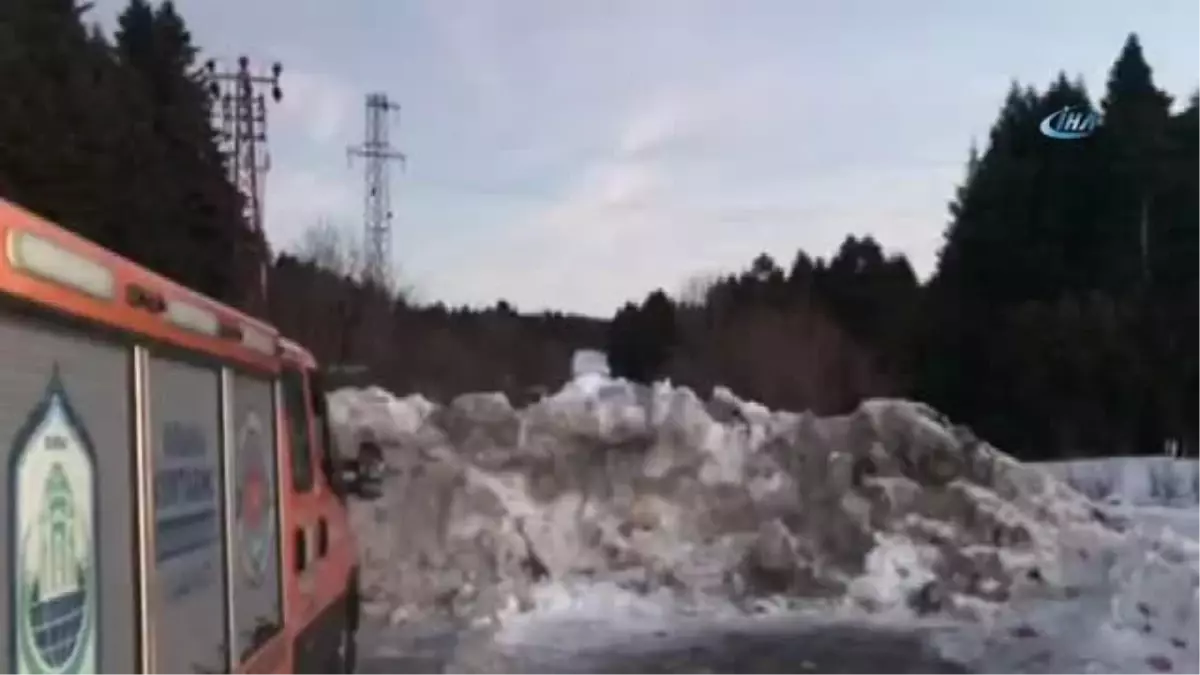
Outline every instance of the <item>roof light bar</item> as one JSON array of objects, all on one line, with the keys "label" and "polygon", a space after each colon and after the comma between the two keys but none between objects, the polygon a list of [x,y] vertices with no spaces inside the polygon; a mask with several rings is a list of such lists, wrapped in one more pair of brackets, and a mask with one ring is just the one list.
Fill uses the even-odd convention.
[{"label": "roof light bar", "polygon": [[276,347],[275,342],[272,336],[264,332],[243,324],[242,329],[242,344],[247,347],[267,355],[274,356]]},{"label": "roof light bar", "polygon": [[7,256],[10,264],[18,270],[101,299],[110,300],[115,296],[116,280],[113,272],[99,263],[67,249],[49,240],[25,231],[11,229],[7,238]]},{"label": "roof light bar", "polygon": [[179,327],[198,333],[211,336],[218,336],[220,323],[216,314],[210,311],[182,301],[171,299],[166,302],[166,316],[169,321]]}]

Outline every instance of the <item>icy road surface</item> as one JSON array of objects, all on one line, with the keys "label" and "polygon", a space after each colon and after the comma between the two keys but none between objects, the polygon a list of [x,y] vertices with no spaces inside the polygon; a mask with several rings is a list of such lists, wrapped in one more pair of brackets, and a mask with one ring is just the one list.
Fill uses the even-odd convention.
[{"label": "icy road surface", "polygon": [[[647,632],[623,630],[619,625],[567,621],[559,624],[561,643],[487,647],[459,644],[462,634],[451,631],[409,637],[364,662],[361,673],[468,672],[583,673],[788,673],[807,672],[842,673],[966,673],[971,671],[937,655],[924,631],[847,623],[820,624],[807,620],[763,620],[739,625],[663,628]],[[595,639],[597,631],[604,634],[604,642]]]}]

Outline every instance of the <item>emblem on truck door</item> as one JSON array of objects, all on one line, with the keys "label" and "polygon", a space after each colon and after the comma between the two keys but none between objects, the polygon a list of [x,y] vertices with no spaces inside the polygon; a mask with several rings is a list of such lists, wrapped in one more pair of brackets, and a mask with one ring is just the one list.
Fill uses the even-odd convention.
[{"label": "emblem on truck door", "polygon": [[273,542],[274,526],[273,491],[271,487],[271,468],[269,463],[273,456],[266,444],[261,421],[256,413],[250,412],[245,417],[238,434],[238,471],[236,516],[239,547],[243,570],[247,580],[253,587],[261,584],[266,573]]},{"label": "emblem on truck door", "polygon": [[98,671],[96,541],[96,480],[94,452],[86,431],[72,407],[55,367],[44,395],[17,434],[9,464],[10,564],[11,673],[79,673]]}]

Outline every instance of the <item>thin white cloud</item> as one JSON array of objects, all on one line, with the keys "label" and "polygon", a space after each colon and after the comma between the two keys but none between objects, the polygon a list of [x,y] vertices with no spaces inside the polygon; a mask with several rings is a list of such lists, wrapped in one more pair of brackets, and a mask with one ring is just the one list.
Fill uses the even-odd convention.
[{"label": "thin white cloud", "polygon": [[357,197],[351,184],[337,177],[319,171],[284,167],[269,174],[265,215],[265,226],[273,247],[277,251],[290,250],[301,240],[305,231],[324,219],[339,227],[354,228],[359,221],[351,217],[356,213]]},{"label": "thin white cloud", "polygon": [[[1154,3],[1153,11],[1113,0],[1073,0],[1047,5],[1029,0],[989,5],[985,14],[945,0],[812,2],[753,0],[737,7],[715,0],[609,0],[587,3],[546,0],[365,0],[332,6],[320,0],[256,0],[248,10],[273,17],[271,21],[229,22],[242,5],[232,0],[178,0],[205,52],[234,56],[248,46],[294,45],[269,54],[285,61],[283,104],[271,110],[272,170],[267,179],[267,226],[273,242],[282,248],[322,217],[349,228],[361,227],[361,166],[348,169],[343,148],[362,137],[362,94],[381,88],[406,105],[393,139],[411,158],[407,174],[393,174],[397,268],[410,271],[425,298],[482,305],[503,297],[524,308],[549,307],[608,314],[621,302],[659,286],[671,290],[697,272],[737,268],[764,250],[786,265],[798,248],[827,256],[848,233],[875,234],[887,248],[903,250],[922,274],[930,270],[971,137],[984,139],[1011,78],[1044,85],[1060,67],[1084,72],[1093,94],[1103,89],[1104,73],[1130,28],[1140,31],[1159,82],[1183,96],[1195,83],[1195,0]],[[99,0],[112,13],[124,0]],[[1061,27],[1069,21],[1075,32],[1063,41]],[[1012,49],[1016,36],[1033,48]]]},{"label": "thin white cloud", "polygon": [[688,106],[696,101],[688,102],[684,96],[664,93],[648,102],[642,102],[620,132],[616,145],[616,154],[627,157],[644,156],[671,149],[673,144],[693,136],[701,130],[700,120],[703,109]]},{"label": "thin white cloud", "polygon": [[302,132],[310,144],[323,145],[334,143],[345,143],[355,130],[351,125],[361,117],[354,114],[361,105],[361,95],[346,82],[330,74],[312,71],[289,71],[284,74],[283,99],[272,113],[280,125]]},{"label": "thin white cloud", "polygon": [[[562,195],[520,222],[510,222],[461,245],[461,259],[481,262],[454,267],[453,277],[436,275],[428,282],[455,297],[469,297],[486,287],[491,295],[483,303],[502,296],[527,309],[569,307],[597,315],[610,314],[622,301],[639,298],[655,287],[672,290],[692,275],[745,265],[759,252],[768,252],[786,266],[800,247],[814,255],[829,256],[847,234],[875,234],[887,248],[909,252],[921,273],[931,268],[941,226],[928,217],[928,202],[937,200],[962,170],[956,165],[939,165],[936,172],[907,170],[902,166],[832,166],[823,170],[777,175],[773,183],[762,182],[752,170],[756,161],[786,167],[790,150],[779,139],[794,131],[803,111],[793,117],[761,115],[765,107],[777,111],[798,108],[796,98],[780,94],[780,84],[764,75],[691,89],[665,89],[632,109],[610,139],[611,154],[584,167]],[[697,162],[705,149],[717,154],[713,163]]]},{"label": "thin white cloud", "polygon": [[[455,270],[454,278],[435,281],[456,295],[485,284],[499,297],[512,299],[525,309],[565,307],[600,315],[610,313],[618,301],[639,296],[655,286],[672,288],[683,278],[722,259],[718,251],[728,243],[707,235],[695,236],[694,229],[710,230],[701,219],[687,217],[686,187],[674,182],[669,156],[657,156],[651,149],[668,147],[687,136],[707,132],[700,122],[704,108],[684,96],[659,95],[632,113],[612,139],[613,154],[584,169],[563,195],[526,219],[467,245],[464,257],[490,255],[486,266],[464,266]],[[514,255],[496,254],[500,251],[512,251]]]},{"label": "thin white cloud", "polygon": [[498,63],[501,55],[497,51],[495,24],[500,10],[495,4],[479,2],[468,5],[452,2],[429,2],[421,5],[427,26],[437,38],[435,42],[440,48],[436,55],[447,62],[459,82],[465,85],[475,106],[486,109],[493,115],[504,112],[498,108],[511,100],[512,87]]}]

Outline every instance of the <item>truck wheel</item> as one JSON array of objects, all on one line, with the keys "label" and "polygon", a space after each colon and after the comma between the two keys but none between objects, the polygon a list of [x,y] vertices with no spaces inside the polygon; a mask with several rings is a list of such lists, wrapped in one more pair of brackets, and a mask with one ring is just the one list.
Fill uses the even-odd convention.
[{"label": "truck wheel", "polygon": [[357,668],[357,633],[359,625],[361,606],[358,583],[358,572],[356,568],[347,587],[345,606],[345,615],[342,627],[336,659],[339,670],[331,672],[350,673],[355,673]]}]

